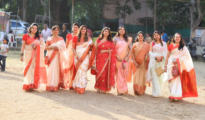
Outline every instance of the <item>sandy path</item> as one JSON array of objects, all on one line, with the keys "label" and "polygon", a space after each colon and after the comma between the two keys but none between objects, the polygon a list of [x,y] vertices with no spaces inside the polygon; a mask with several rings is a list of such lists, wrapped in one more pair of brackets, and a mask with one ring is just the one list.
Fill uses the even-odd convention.
[{"label": "sandy path", "polygon": [[81,95],[76,94],[74,91],[60,90],[57,92],[49,92],[38,90],[27,92],[22,90],[23,77],[22,73],[23,71],[22,62],[20,62],[19,57],[20,52],[15,52],[13,51],[9,53],[9,58],[7,58],[7,67],[6,72],[0,72],[0,120],[88,120],[104,119],[121,120],[165,120],[205,120],[205,61],[195,61],[194,63],[196,71],[198,88],[199,96],[198,98],[187,98],[180,102],[176,103],[170,103],[168,100],[169,93],[167,81],[164,85],[162,92],[162,97],[158,98],[151,98],[151,87],[147,87],[146,94],[139,96],[134,96],[132,88],[132,83],[128,83],[129,90],[129,94],[121,97],[115,95],[118,93],[114,90],[107,94],[98,94],[94,88],[95,78],[88,73],[88,77],[89,81],[85,94]]}]

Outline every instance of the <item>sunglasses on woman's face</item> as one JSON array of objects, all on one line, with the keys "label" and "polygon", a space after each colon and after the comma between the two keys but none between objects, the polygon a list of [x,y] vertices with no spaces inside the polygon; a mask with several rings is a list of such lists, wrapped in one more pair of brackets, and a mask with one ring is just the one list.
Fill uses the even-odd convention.
[{"label": "sunglasses on woman's face", "polygon": [[109,29],[110,31],[110,28],[109,27],[105,27],[105,29]]}]

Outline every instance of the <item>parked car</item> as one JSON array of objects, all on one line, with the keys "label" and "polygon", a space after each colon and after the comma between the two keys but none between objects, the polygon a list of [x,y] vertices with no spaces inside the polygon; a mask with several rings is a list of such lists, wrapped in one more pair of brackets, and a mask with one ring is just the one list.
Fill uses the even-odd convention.
[{"label": "parked car", "polygon": [[26,32],[27,34],[27,29],[29,28],[30,24],[27,22],[14,20],[10,20],[11,24],[11,30],[14,32],[12,33],[16,35],[15,38],[16,39],[22,39],[22,37]]},{"label": "parked car", "polygon": [[[101,31],[94,31],[92,35],[92,40],[94,44],[95,42],[101,33]],[[111,31],[112,37],[114,37],[115,36],[117,32],[113,31]]]}]

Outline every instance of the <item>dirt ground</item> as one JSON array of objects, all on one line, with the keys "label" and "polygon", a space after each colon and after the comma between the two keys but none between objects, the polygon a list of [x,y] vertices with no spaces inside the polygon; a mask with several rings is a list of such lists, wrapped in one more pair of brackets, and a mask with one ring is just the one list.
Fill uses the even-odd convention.
[{"label": "dirt ground", "polygon": [[8,55],[6,66],[6,72],[0,72],[0,120],[97,120],[95,119],[102,120],[106,119],[117,120],[205,120],[205,61],[200,60],[198,61],[194,61],[197,79],[199,98],[186,98],[179,102],[175,102],[171,103],[168,101],[169,91],[168,86],[168,82],[165,82],[162,91],[162,97],[158,98],[151,98],[152,88],[147,86],[146,94],[139,96],[135,96],[133,93],[133,88],[132,83],[128,83],[129,91],[128,95],[121,96],[117,96],[117,91],[113,90],[107,94],[98,94],[94,88],[95,77],[88,73],[88,77],[89,81],[85,94],[81,95],[77,94],[73,91],[67,90],[60,90],[57,92],[49,92],[41,90],[36,90],[27,92],[22,90],[23,80],[23,63],[19,59],[20,51],[10,51]]}]

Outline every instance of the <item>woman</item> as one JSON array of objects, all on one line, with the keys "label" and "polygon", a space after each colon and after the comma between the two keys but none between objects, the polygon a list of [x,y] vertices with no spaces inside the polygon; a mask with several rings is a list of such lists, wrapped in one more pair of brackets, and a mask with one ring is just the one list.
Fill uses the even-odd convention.
[{"label": "woman", "polygon": [[79,30],[78,35],[73,38],[72,44],[73,48],[73,52],[75,56],[74,62],[74,66],[73,77],[74,75],[73,86],[74,90],[79,94],[83,94],[85,92],[85,88],[86,88],[88,82],[87,77],[87,72],[93,64],[95,57],[95,48],[92,49],[91,57],[89,53],[90,48],[94,45],[93,44],[92,41],[90,37],[88,37],[87,28],[85,25],[82,25]]},{"label": "woman", "polygon": [[110,29],[111,28],[105,27],[102,31],[100,37],[96,40],[95,44],[96,50],[97,48],[96,61],[96,78],[95,89],[97,89],[97,92],[100,93],[104,93],[108,92],[113,88],[115,87],[115,79],[114,79],[116,64],[116,52],[114,43],[112,39],[112,35]]},{"label": "woman", "polygon": [[167,41],[167,46],[172,45],[170,44],[174,44],[173,40],[174,42],[174,38],[175,37],[171,38],[171,41]]},{"label": "woman", "polygon": [[133,82],[133,87],[135,95],[139,95],[144,94],[144,93],[146,89],[146,74],[149,62],[149,58],[148,56],[149,52],[149,48],[150,46],[149,44],[145,42],[143,32],[139,31],[137,35],[136,43],[133,44],[132,52],[133,64]]},{"label": "woman", "polygon": [[146,41],[149,45],[152,41],[152,34],[150,33],[146,33]]},{"label": "woman", "polygon": [[68,66],[67,59],[66,46],[63,38],[58,36],[60,30],[58,26],[56,25],[52,27],[52,32],[53,36],[48,38],[46,44],[47,55],[46,57],[47,71],[48,79],[46,89],[48,91],[58,91],[59,88],[64,88],[64,82],[68,77]]},{"label": "woman", "polygon": [[41,86],[46,84],[47,80],[46,67],[45,68],[44,55],[44,46],[45,46],[43,38],[41,37],[39,33],[39,29],[37,24],[34,23],[29,27],[28,34],[25,34],[22,39],[23,40],[21,49],[21,53],[20,58],[21,56],[21,61],[24,61],[24,79],[23,88],[24,90],[37,89]]},{"label": "woman", "polygon": [[159,73],[161,72],[163,67],[165,63],[165,59],[167,52],[167,47],[166,43],[161,40],[160,33],[157,31],[155,31],[154,34],[154,39],[152,43],[150,45],[150,53],[149,51],[150,60],[148,70],[148,79],[147,77],[148,82],[152,81],[152,97],[157,97],[161,96],[161,91],[164,79],[165,79],[166,75],[163,74],[165,73]]},{"label": "woman", "polygon": [[[168,53],[167,55],[164,70],[165,68],[165,72],[168,72],[168,76],[170,93],[170,98],[169,96],[170,101],[177,101],[183,98],[188,97],[198,97],[196,81],[196,77],[192,59],[188,50],[181,35],[182,34],[177,33],[174,35],[173,44],[169,45],[168,48]],[[172,73],[174,68],[176,70],[180,73],[173,76],[173,74]]]},{"label": "woman", "polygon": [[68,89],[68,87],[71,91],[73,88],[73,73],[72,73],[74,69],[74,56],[72,48],[72,41],[75,36],[78,36],[78,31],[80,26],[79,23],[74,23],[72,29],[73,33],[68,33],[66,37],[66,50],[68,55],[68,59],[67,63],[69,64],[69,70],[68,75],[69,75],[67,80],[65,82],[65,89]]},{"label": "woman", "polygon": [[[126,31],[124,27],[119,27],[118,31],[114,39],[115,46],[116,50],[117,63],[116,64],[116,80],[118,96],[119,95],[127,94],[128,93],[127,82],[127,78],[130,79],[131,79],[131,71],[128,69],[131,68],[131,60],[129,61],[130,56],[132,47],[132,38],[127,36],[127,35]],[[128,81],[130,81],[129,79]]]}]

